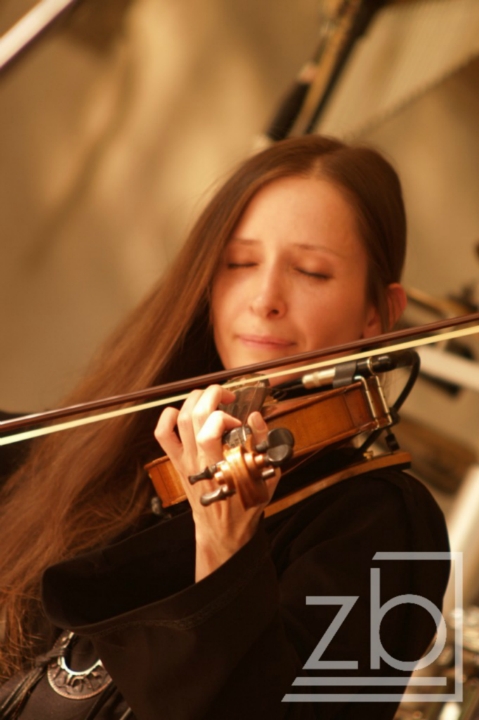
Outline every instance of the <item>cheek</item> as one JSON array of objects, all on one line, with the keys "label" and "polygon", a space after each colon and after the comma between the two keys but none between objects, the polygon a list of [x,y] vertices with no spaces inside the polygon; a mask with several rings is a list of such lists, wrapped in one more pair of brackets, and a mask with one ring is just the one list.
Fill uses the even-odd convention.
[{"label": "cheek", "polygon": [[303,303],[303,309],[299,320],[305,337],[309,337],[309,342],[312,343],[313,349],[335,345],[359,339],[363,336],[368,316],[367,306],[364,296],[363,288],[354,282],[349,285],[338,287],[333,291],[324,293],[316,302],[312,299],[307,303]]},{"label": "cheek", "polygon": [[225,278],[220,276],[214,281],[211,292],[211,304],[210,317],[213,329],[215,341],[221,338],[230,324],[235,312],[235,300],[231,285]]}]

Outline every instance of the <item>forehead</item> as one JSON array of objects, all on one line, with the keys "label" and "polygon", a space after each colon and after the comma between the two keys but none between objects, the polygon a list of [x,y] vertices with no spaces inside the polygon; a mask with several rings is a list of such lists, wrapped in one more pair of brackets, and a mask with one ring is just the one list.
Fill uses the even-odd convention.
[{"label": "forehead", "polygon": [[362,245],[353,208],[344,193],[329,181],[314,177],[293,176],[275,180],[259,190],[246,207],[232,236],[231,241],[278,241],[315,246],[322,243],[332,249],[344,247],[346,251],[357,245]]}]

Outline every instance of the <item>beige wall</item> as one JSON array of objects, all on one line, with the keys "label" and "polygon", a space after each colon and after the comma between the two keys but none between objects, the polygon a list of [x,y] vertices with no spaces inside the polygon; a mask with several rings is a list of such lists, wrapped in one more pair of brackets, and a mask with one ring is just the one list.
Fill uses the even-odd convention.
[{"label": "beige wall", "polygon": [[[479,257],[476,249],[479,239],[479,5],[475,0],[433,1],[392,5],[375,21],[366,39],[358,47],[317,130],[377,146],[392,160],[402,178],[409,225],[409,246],[404,281],[407,287],[425,292],[433,300],[460,296],[465,286],[473,287],[479,304]],[[404,411],[429,427],[479,452],[479,399],[477,393],[467,389],[452,395],[427,382],[419,381]],[[405,315],[414,323],[438,319],[435,315],[413,312],[412,305]],[[479,360],[479,335],[460,342]]]},{"label": "beige wall", "polygon": [[[227,0],[135,0],[117,24],[124,33],[100,52],[93,45],[94,31],[102,27],[99,5],[89,1],[83,7],[88,17],[66,23],[61,32],[51,33],[0,81],[0,135],[1,139],[0,224],[1,250],[0,277],[0,326],[2,330],[0,361],[0,408],[15,410],[32,410],[54,405],[73,382],[101,340],[156,279],[174,253],[193,214],[211,183],[250,151],[255,135],[264,127],[280,96],[314,45],[316,37],[316,3],[311,0]],[[4,29],[21,14],[18,0],[4,0],[0,13],[0,26]]]}]

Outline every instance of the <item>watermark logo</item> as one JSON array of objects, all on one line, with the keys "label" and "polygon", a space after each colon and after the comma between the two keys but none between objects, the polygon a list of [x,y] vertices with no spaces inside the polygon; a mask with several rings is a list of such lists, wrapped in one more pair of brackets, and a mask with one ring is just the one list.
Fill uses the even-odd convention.
[{"label": "watermark logo", "polygon": [[[381,605],[380,593],[381,569],[372,567],[370,571],[371,592],[370,599],[371,616],[370,631],[370,669],[375,672],[381,668],[381,661],[391,668],[408,673],[429,669],[427,673],[414,674],[411,678],[385,675],[379,677],[335,676],[299,676],[293,683],[293,687],[319,688],[314,692],[290,693],[283,696],[283,702],[399,702],[403,699],[403,691],[408,684],[409,690],[405,699],[412,702],[432,701],[437,702],[461,702],[463,689],[462,680],[462,623],[456,622],[454,632],[454,692],[411,692],[411,688],[447,688],[447,677],[434,672],[434,664],[445,647],[447,636],[446,622],[440,610],[428,599],[420,595],[406,594],[395,597]],[[381,642],[380,631],[382,620],[391,609],[403,604],[415,604],[421,606],[432,618],[436,624],[437,634],[433,645],[425,656],[415,661],[408,662],[399,660],[388,653]],[[303,667],[307,671],[358,670],[358,662],[354,660],[324,660],[323,655],[347,616],[360,596],[307,596],[306,605],[338,605],[339,609],[333,620]],[[372,560],[391,561],[405,560],[416,561],[433,561],[449,560],[453,562],[454,591],[454,602],[456,610],[462,610],[462,552],[377,552]],[[370,688],[370,692],[335,693],[318,689],[335,687]],[[387,688],[401,687],[401,692],[383,692]]]}]

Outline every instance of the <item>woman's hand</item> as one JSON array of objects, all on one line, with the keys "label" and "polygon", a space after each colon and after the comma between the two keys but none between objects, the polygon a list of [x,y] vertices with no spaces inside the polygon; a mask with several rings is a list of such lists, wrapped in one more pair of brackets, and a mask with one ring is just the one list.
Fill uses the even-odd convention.
[{"label": "woman's hand", "polygon": [[[224,433],[242,424],[239,420],[218,409],[219,403],[231,403],[235,397],[232,392],[215,384],[203,391],[196,390],[191,393],[180,410],[170,407],[163,411],[155,431],[155,437],[169,457],[181,479],[193,512],[196,540],[196,581],[200,580],[215,570],[252,538],[266,503],[245,510],[238,494],[234,495],[205,507],[199,502],[202,495],[217,488],[213,480],[203,480],[191,485],[188,477],[199,473],[223,459],[222,440]],[[267,438],[268,428],[259,412],[253,412],[247,420],[252,430],[255,445]],[[278,481],[278,477],[267,481],[269,502]]]}]

